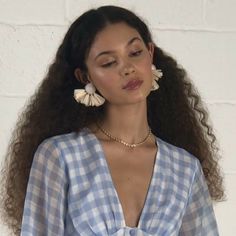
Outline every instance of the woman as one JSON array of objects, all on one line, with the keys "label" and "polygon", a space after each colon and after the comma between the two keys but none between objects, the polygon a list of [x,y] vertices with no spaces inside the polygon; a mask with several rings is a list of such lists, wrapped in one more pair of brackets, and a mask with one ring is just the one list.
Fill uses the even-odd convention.
[{"label": "woman", "polygon": [[217,148],[213,145],[216,139],[206,120],[207,113],[201,104],[201,99],[188,79],[184,70],[178,66],[175,60],[156,46],[146,25],[133,13],[123,8],[112,6],[105,6],[85,12],[73,23],[66,34],[46,77],[20,119],[13,135],[8,154],[9,158],[4,169],[5,183],[4,207],[6,220],[18,235],[21,230],[21,235],[114,235],[219,235],[211,200],[223,200],[224,192],[218,163]]}]

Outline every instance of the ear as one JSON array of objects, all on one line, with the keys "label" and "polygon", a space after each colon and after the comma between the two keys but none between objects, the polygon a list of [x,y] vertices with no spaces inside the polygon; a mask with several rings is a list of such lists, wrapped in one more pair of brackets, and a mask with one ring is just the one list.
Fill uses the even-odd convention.
[{"label": "ear", "polygon": [[85,84],[89,83],[88,82],[88,80],[85,75],[81,70],[80,68],[76,68],[74,72],[74,74],[77,80],[82,83]]},{"label": "ear", "polygon": [[151,42],[149,43],[148,44],[148,50],[150,54],[151,60],[152,62],[153,60],[154,51],[155,45]]}]

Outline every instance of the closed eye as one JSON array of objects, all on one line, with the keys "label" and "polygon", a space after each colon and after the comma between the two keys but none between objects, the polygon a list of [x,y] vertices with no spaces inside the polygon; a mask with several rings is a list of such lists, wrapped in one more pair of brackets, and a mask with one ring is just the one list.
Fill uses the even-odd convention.
[{"label": "closed eye", "polygon": [[132,53],[131,52],[131,56],[139,56],[142,52],[144,50],[138,50],[140,51],[136,51]]},{"label": "closed eye", "polygon": [[[142,54],[143,50],[140,50],[136,51],[132,53],[131,54],[132,57],[136,57]],[[113,61],[109,62],[105,64],[101,65],[101,66],[105,68],[108,67],[109,67],[116,63],[116,61]]]},{"label": "closed eye", "polygon": [[117,61],[112,61],[108,63],[102,65],[102,67],[109,67],[115,63]]}]

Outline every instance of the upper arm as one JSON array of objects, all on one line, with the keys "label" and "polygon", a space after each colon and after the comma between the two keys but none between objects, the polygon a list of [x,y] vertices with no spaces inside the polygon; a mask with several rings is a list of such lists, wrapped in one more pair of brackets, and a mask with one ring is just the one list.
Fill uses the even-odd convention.
[{"label": "upper arm", "polygon": [[182,224],[179,233],[180,236],[198,236],[202,235],[207,236],[215,236],[219,235],[216,221],[212,203],[206,180],[199,161],[197,159],[196,166],[196,171],[193,180],[187,206],[182,220]]},{"label": "upper arm", "polygon": [[64,223],[66,208],[66,201],[67,181],[65,164],[61,161],[61,155],[60,151],[53,142],[46,141],[41,144],[36,151],[33,160],[30,172],[25,201],[23,214],[21,236],[27,236],[32,235],[37,236],[46,235],[50,236],[57,235],[64,235]]}]

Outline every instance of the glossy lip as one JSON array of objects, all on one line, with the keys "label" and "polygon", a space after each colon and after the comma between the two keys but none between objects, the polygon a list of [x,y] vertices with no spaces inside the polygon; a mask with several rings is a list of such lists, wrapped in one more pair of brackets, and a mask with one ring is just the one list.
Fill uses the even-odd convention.
[{"label": "glossy lip", "polygon": [[139,88],[140,86],[143,82],[144,81],[140,80],[135,79],[130,81],[122,88],[125,89],[130,90]]}]

